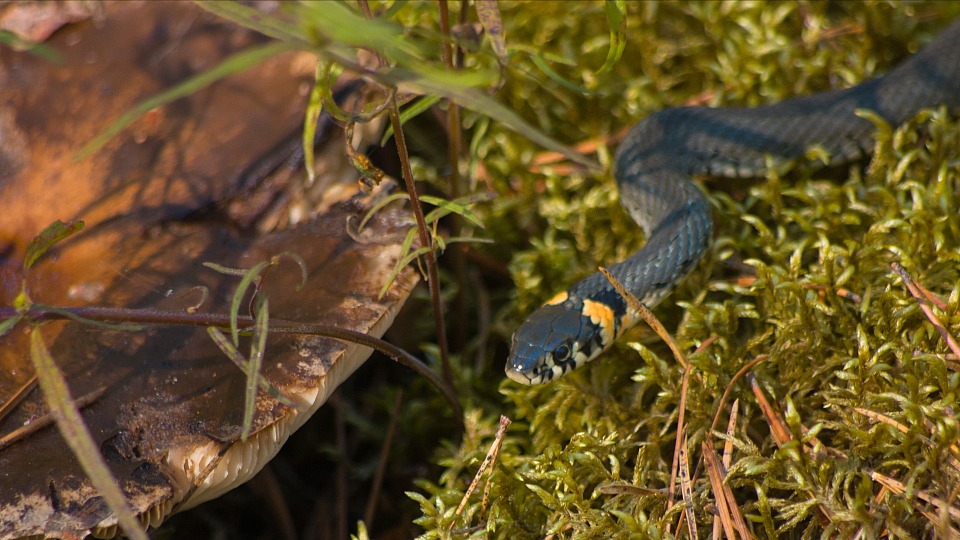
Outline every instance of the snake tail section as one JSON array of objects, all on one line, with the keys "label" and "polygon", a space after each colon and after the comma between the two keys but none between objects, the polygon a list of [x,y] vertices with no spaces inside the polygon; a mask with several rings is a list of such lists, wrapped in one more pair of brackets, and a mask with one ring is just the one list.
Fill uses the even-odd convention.
[{"label": "snake tail section", "polygon": [[[609,268],[614,277],[649,308],[659,303],[696,265],[710,245],[712,234],[711,210],[705,196],[691,180],[692,176],[756,177],[764,174],[770,165],[777,166],[802,157],[810,147],[818,146],[830,154],[833,165],[862,158],[871,152],[875,125],[855,114],[858,109],[871,110],[892,125],[903,123],[923,108],[944,105],[956,112],[960,107],[960,21],[955,21],[924,49],[884,75],[843,90],[798,97],[770,105],[752,108],[684,107],[664,110],[646,117],[633,128],[617,152],[615,172],[623,205],[648,236],[646,244],[631,257]],[[523,384],[538,384],[553,380],[595,358],[639,319],[601,273],[586,277],[530,315],[514,335],[505,373],[513,380]]]}]

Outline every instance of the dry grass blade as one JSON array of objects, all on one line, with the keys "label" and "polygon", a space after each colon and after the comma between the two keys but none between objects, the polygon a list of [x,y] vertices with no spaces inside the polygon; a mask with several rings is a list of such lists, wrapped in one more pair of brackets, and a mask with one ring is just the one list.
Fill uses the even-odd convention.
[{"label": "dry grass blade", "polygon": [[609,495],[628,495],[653,497],[667,499],[667,491],[660,489],[653,489],[631,484],[610,484],[597,487],[595,491],[600,494]]},{"label": "dry grass blade", "polygon": [[785,422],[769,402],[753,376],[751,374],[748,378],[758,403],[770,428],[775,441],[779,447],[787,443],[794,440]]},{"label": "dry grass blade", "polygon": [[685,415],[689,377],[691,369],[688,364],[684,371],[681,388],[681,394],[679,408],[677,430],[677,436],[675,440],[675,447],[674,456],[668,490],[668,500],[672,503],[675,498],[675,488],[679,457],[681,450],[681,441],[680,434],[685,432]]},{"label": "dry grass blade", "polygon": [[854,407],[853,410],[869,418],[891,426],[904,434],[908,433],[909,429],[908,427],[900,423],[885,415],[859,407]]},{"label": "dry grass blade", "polygon": [[746,364],[736,373],[727,386],[718,405],[717,412],[711,425],[711,430],[715,430],[718,425],[721,413],[727,400],[732,392],[736,382],[745,375],[755,366],[769,357],[766,355],[760,355]]},{"label": "dry grass blade", "polygon": [[690,471],[688,440],[685,432],[682,435],[682,444],[679,455],[679,460],[680,464],[679,468],[681,493],[683,497],[684,514],[689,532],[689,538],[696,540],[698,536],[694,510],[693,494],[692,489],[693,483]]},{"label": "dry grass blade", "polygon": [[736,399],[731,407],[731,411],[726,432],[727,439],[724,445],[723,462],[724,468],[729,468],[731,464],[732,460],[733,442],[732,442],[739,413],[739,399]]},{"label": "dry grass blade", "polygon": [[[37,378],[34,374],[30,379],[21,386],[14,395],[5,402],[0,408],[0,421],[2,421],[37,385]],[[2,448],[2,443],[0,443],[0,448]]]},{"label": "dry grass blade", "polygon": [[[733,445],[732,441],[738,417],[739,403],[739,398],[732,405],[726,433],[727,438],[725,441],[722,459],[724,470],[729,470],[732,460]],[[719,516],[714,517],[713,536],[714,540],[718,540],[720,537],[722,523]]]},{"label": "dry grass blade", "polygon": [[[451,528],[464,509],[470,497],[475,490],[483,474],[490,468],[492,475],[492,469],[495,465],[498,454],[502,445],[506,430],[512,422],[508,417],[501,415],[498,429],[494,437],[494,440],[489,450],[469,487],[463,497],[455,512],[455,519],[451,524]],[[481,522],[485,513],[488,501],[490,485],[489,482],[484,490],[484,494],[481,507]],[[457,530],[452,532],[466,532]]]},{"label": "dry grass blade", "polygon": [[[910,490],[916,497],[916,498],[934,506],[939,510],[945,510],[951,518],[956,521],[960,521],[960,508],[950,505],[949,502],[934,496],[922,490]],[[875,471],[869,471],[870,477],[891,491],[899,495],[907,495],[908,489],[903,483],[899,481]],[[932,522],[935,518],[928,512],[921,510]]]},{"label": "dry grass blade", "polygon": [[890,265],[900,276],[905,286],[913,297],[916,299],[921,309],[943,338],[954,355],[960,356],[960,346],[936,315],[934,314],[930,304],[935,304],[939,309],[944,310],[947,306],[928,291],[917,284],[902,266],[895,262]]},{"label": "dry grass blade", "polygon": [[[854,411],[863,415],[870,419],[877,421],[890,426],[904,434],[908,434],[909,428],[905,425],[885,415],[866,409],[858,407],[853,407]],[[949,447],[950,453],[947,457],[948,462],[957,470],[960,471],[960,460],[957,459],[960,454],[960,446],[953,444]],[[924,438],[923,441],[932,447],[934,443],[930,439]],[[935,428],[931,426],[929,430],[934,431]]]},{"label": "dry grass blade", "polygon": [[[0,450],[27,436],[47,427],[54,423],[55,419],[52,413],[48,413],[39,417],[31,422],[16,429],[1,438],[0,439]],[[100,399],[106,391],[105,387],[94,391],[74,400],[74,403],[78,410],[86,407]],[[32,389],[36,382],[34,377],[33,383],[28,387]],[[30,392],[24,392],[25,395]]]},{"label": "dry grass blade", "polygon": [[599,267],[599,271],[607,278],[617,291],[639,315],[670,348],[678,362],[686,369],[688,368],[688,363],[685,356],[665,328],[647,307],[631,293],[603,267]]},{"label": "dry grass blade", "polygon": [[716,450],[711,440],[707,439],[703,443],[703,455],[718,506],[721,511],[719,516],[728,538],[734,539],[732,532],[728,528],[728,522],[732,517],[732,524],[739,533],[741,538],[748,539],[753,538],[747,526],[743,515],[728,483],[723,482],[726,476],[726,467],[717,459]]},{"label": "dry grass blade", "polygon": [[[717,508],[718,513],[714,520],[719,520],[724,533],[728,539],[735,539],[736,537],[734,532],[733,521],[724,491],[723,486],[723,479],[724,475],[712,451],[712,444],[708,444],[708,441],[704,441],[702,447],[704,460]],[[714,528],[714,538],[717,537],[716,525]]]}]

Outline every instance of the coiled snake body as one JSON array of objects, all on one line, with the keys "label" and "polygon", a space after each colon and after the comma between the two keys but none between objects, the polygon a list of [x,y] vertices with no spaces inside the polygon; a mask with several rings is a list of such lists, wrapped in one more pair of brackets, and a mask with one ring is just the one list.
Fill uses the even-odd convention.
[{"label": "coiled snake body", "polygon": [[[711,211],[703,193],[692,183],[691,176],[757,177],[770,165],[800,158],[811,146],[820,146],[832,156],[831,166],[862,158],[872,147],[873,123],[854,114],[857,109],[870,110],[893,126],[912,118],[922,108],[944,104],[954,111],[960,110],[960,21],[954,23],[921,51],[884,75],[847,89],[794,98],[772,105],[753,108],[722,108],[688,107],[663,110],[639,121],[617,151],[615,172],[623,205],[648,235],[647,243],[631,257],[608,268],[614,277],[649,308],[661,301],[700,260],[712,239]],[[595,358],[639,319],[603,275],[595,272],[533,312],[515,333],[505,373],[513,380],[527,385],[548,382]]]}]

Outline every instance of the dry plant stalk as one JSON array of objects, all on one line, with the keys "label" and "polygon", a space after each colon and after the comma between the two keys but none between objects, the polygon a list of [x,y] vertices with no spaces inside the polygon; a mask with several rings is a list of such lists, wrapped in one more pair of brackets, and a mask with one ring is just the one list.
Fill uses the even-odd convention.
[{"label": "dry plant stalk", "polygon": [[903,266],[896,262],[890,265],[900,276],[905,286],[910,293],[917,301],[921,309],[946,342],[948,346],[955,356],[960,357],[960,346],[936,315],[934,314],[930,304],[934,304],[938,309],[945,310],[948,306],[938,299],[928,290],[916,283]]},{"label": "dry plant stalk", "polygon": [[682,444],[679,454],[679,461],[680,485],[683,498],[683,508],[689,534],[690,540],[696,540],[698,536],[695,518],[692,488],[693,482],[690,472],[688,440],[686,433],[682,433]]},{"label": "dry plant stalk", "polygon": [[[507,416],[501,415],[499,423],[499,427],[490,448],[456,510],[454,520],[451,524],[451,528],[464,509],[470,497],[478,485],[484,473],[489,469],[491,474],[495,465],[505,434],[507,428],[512,422]],[[485,485],[481,508],[481,524],[485,514],[488,502],[491,483],[489,482]],[[473,529],[469,529],[464,531],[455,531],[458,532],[467,532]]]}]

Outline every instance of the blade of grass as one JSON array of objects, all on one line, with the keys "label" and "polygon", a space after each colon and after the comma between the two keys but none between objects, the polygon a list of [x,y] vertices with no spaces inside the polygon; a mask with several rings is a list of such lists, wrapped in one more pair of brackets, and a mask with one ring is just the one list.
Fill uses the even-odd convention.
[{"label": "blade of grass", "polygon": [[304,156],[304,163],[307,174],[306,186],[308,187],[313,185],[315,181],[314,144],[317,126],[323,107],[321,96],[321,82],[323,63],[318,61],[315,68],[314,83],[307,107],[303,131],[302,141]]},{"label": "blade of grass", "polygon": [[239,347],[239,337],[238,320],[240,305],[247,290],[260,276],[263,269],[270,263],[268,262],[260,262],[246,272],[235,290],[231,300],[230,313],[230,326],[231,336],[234,347]]},{"label": "blade of grass", "polygon": [[605,0],[605,6],[608,20],[610,27],[610,45],[607,56],[603,65],[597,72],[596,75],[600,75],[610,70],[618,62],[622,55],[626,45],[626,14],[627,8],[625,0]]},{"label": "blade of grass", "polygon": [[16,50],[21,50],[57,64],[62,64],[63,60],[62,55],[54,48],[44,44],[28,40],[21,37],[15,33],[8,30],[0,30],[0,44],[4,44]]},{"label": "blade of grass", "polygon": [[[441,100],[436,96],[422,96],[402,110],[400,117],[401,125],[425,112]],[[381,146],[385,145],[393,133],[393,129],[392,125],[388,125],[385,130],[380,142]]]},{"label": "blade of grass", "polygon": [[204,0],[194,0],[197,5],[207,11],[225,19],[278,40],[289,42],[306,42],[308,38],[301,28],[287,20],[267,14],[247,5],[237,2],[210,1]]},{"label": "blade of grass", "polygon": [[279,42],[251,48],[231,56],[216,66],[141,102],[123,114],[102,132],[78,151],[73,159],[79,160],[87,157],[98,150],[109,140],[118,134],[138,118],[152,109],[190,95],[221,79],[247,69],[277,55],[297,48],[296,44]]},{"label": "blade of grass", "polygon": [[679,473],[684,514],[687,525],[689,538],[696,540],[698,537],[694,510],[693,487],[693,483],[690,471],[689,450],[689,442],[686,433],[677,434],[681,441],[679,456]]},{"label": "blade of grass", "polygon": [[87,428],[80,413],[70,395],[66,381],[49,352],[38,327],[34,327],[31,332],[31,359],[37,374],[39,385],[60,432],[95,488],[117,518],[119,525],[126,535],[136,540],[148,540],[148,537],[100,453],[98,445]]},{"label": "blade of grass", "polygon": [[[242,371],[247,372],[247,361],[232,344],[228,338],[216,327],[207,327],[208,334],[221,351]],[[297,408],[296,403],[284,394],[265,378],[259,377],[258,382],[260,389],[284,405],[293,408]]]},{"label": "blade of grass", "polygon": [[6,319],[0,322],[0,337],[5,335],[17,325],[23,318],[22,316],[15,316]]},{"label": "blade of grass", "polygon": [[451,201],[441,198],[428,195],[421,195],[420,199],[424,202],[438,207],[460,216],[478,227],[483,228],[483,223],[476,215],[469,210],[468,205],[489,200],[492,198],[491,194],[485,193],[475,193]]},{"label": "blade of grass", "polygon": [[265,351],[269,317],[268,310],[269,302],[267,298],[263,298],[259,303],[256,315],[250,356],[246,364],[246,386],[244,412],[241,436],[241,440],[245,440],[249,437],[253,422],[253,415],[256,409],[256,400],[261,377],[260,373]]},{"label": "blade of grass", "polygon": [[22,266],[24,272],[30,269],[34,263],[48,251],[53,245],[78,232],[84,228],[84,221],[73,221],[66,223],[56,220],[45,228],[35,237],[31,240],[26,250]]}]

